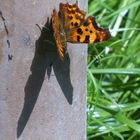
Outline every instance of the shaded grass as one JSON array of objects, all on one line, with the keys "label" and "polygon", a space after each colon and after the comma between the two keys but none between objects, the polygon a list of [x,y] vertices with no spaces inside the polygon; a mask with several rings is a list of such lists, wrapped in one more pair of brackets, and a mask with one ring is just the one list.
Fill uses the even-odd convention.
[{"label": "shaded grass", "polygon": [[88,87],[87,106],[87,139],[92,140],[140,140],[140,19],[140,0],[124,0],[120,1],[116,0],[89,0],[89,15],[95,16],[98,24],[99,22],[102,27],[109,27],[111,31],[113,37],[108,41],[92,45],[89,46],[88,53],[88,68],[87,70],[88,82],[87,89]]}]

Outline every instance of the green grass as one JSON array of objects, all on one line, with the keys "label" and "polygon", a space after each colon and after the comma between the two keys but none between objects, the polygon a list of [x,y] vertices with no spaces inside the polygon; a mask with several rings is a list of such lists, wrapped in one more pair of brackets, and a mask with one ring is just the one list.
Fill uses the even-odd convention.
[{"label": "green grass", "polygon": [[140,0],[89,0],[89,7],[88,11],[89,15],[95,16],[97,22],[103,27],[107,27],[111,30],[112,38],[108,41],[91,45],[89,46],[88,51],[88,67],[87,71],[88,81],[87,89],[88,87],[87,104],[87,139],[90,140],[140,140]]}]

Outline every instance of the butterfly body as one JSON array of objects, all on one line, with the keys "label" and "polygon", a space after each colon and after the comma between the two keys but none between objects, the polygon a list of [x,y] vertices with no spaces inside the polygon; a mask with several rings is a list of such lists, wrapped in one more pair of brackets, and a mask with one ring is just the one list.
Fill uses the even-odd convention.
[{"label": "butterfly body", "polygon": [[66,4],[60,3],[59,10],[58,14],[55,9],[53,10],[52,17],[52,24],[54,32],[54,37],[56,41],[57,51],[58,49],[58,54],[61,60],[65,59],[64,58],[64,49],[66,48],[67,42],[76,43],[86,43],[91,44],[95,42],[100,42],[106,40],[110,38],[110,34],[108,29],[103,29],[97,26],[96,22],[94,17],[88,16],[90,17],[85,18],[86,14],[87,13],[82,10],[81,11],[76,3],[72,5],[71,5],[67,3]]}]

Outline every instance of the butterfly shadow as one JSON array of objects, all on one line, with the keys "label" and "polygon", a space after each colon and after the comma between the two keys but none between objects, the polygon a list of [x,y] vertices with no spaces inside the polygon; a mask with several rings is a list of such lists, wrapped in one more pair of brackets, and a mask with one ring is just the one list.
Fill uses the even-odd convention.
[{"label": "butterfly shadow", "polygon": [[[55,42],[53,35],[52,25],[49,19],[48,19],[45,25],[41,31],[41,34],[39,38],[36,42],[36,48],[34,57],[30,68],[31,72],[31,74],[29,76],[24,89],[25,94],[24,101],[24,105],[22,111],[18,120],[17,129],[17,137],[18,139],[21,135],[30,117],[38,97],[44,80],[45,78],[46,72],[47,70],[47,76],[48,80],[54,75],[51,75],[51,73],[53,68],[54,72],[54,73],[59,84],[63,93],[67,100],[70,105],[72,104],[73,92],[73,87],[71,83],[70,76],[70,59],[68,55],[68,53],[66,56],[64,60],[65,61],[62,61],[58,58],[56,46],[52,43]],[[46,89],[46,93],[47,95],[47,91]],[[59,97],[59,92],[58,95]]]}]

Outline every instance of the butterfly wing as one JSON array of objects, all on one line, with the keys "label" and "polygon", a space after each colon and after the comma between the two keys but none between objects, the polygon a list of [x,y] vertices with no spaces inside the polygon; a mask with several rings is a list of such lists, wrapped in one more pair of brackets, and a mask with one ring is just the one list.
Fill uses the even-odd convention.
[{"label": "butterfly wing", "polygon": [[94,17],[91,17],[91,16],[86,19],[85,18],[86,13],[78,8],[77,2],[76,4],[71,5],[67,3],[66,4],[60,3],[59,7],[59,11],[58,15],[56,11],[54,8],[52,15],[52,24],[54,32],[54,37],[56,41],[57,51],[58,49],[58,54],[61,60],[65,59],[64,58],[64,49],[66,46],[66,42],[77,43],[87,43],[91,44],[95,42],[99,42],[104,41],[110,38],[111,37],[110,33],[108,29],[104,29],[97,26],[96,22]]},{"label": "butterfly wing", "polygon": [[84,22],[85,16],[86,14],[87,13],[79,9],[77,3],[76,3],[72,5],[71,5],[67,3],[66,4],[60,3],[59,10],[59,15],[61,19],[63,25],[63,29],[64,28],[66,33],[70,31],[69,30],[78,26],[83,22]]},{"label": "butterfly wing", "polygon": [[95,42],[101,42],[106,40],[110,38],[111,37],[110,33],[108,29],[104,29],[97,26],[95,19],[95,18],[90,16],[90,17],[87,18],[84,23],[79,26],[79,27],[71,29],[71,30],[68,36],[67,37],[67,41],[73,43],[87,43],[91,44]]},{"label": "butterfly wing", "polygon": [[63,46],[61,40],[60,32],[59,31],[60,27],[59,18],[57,13],[55,9],[54,9],[52,13],[52,22],[53,32],[56,43],[58,54],[61,60],[65,59],[64,58],[64,53]]},{"label": "butterfly wing", "polygon": [[83,21],[84,23],[85,15],[86,13],[78,8],[78,7],[77,3],[76,3],[72,5],[71,5],[67,3],[66,4],[60,3],[59,7],[59,11],[58,15],[55,9],[54,9],[52,13],[52,24],[54,33],[54,37],[56,41],[56,43],[58,54],[61,60],[65,59],[64,58],[64,48],[66,47],[66,43],[67,41],[66,37],[69,33],[71,29],[76,27],[80,25]]}]

